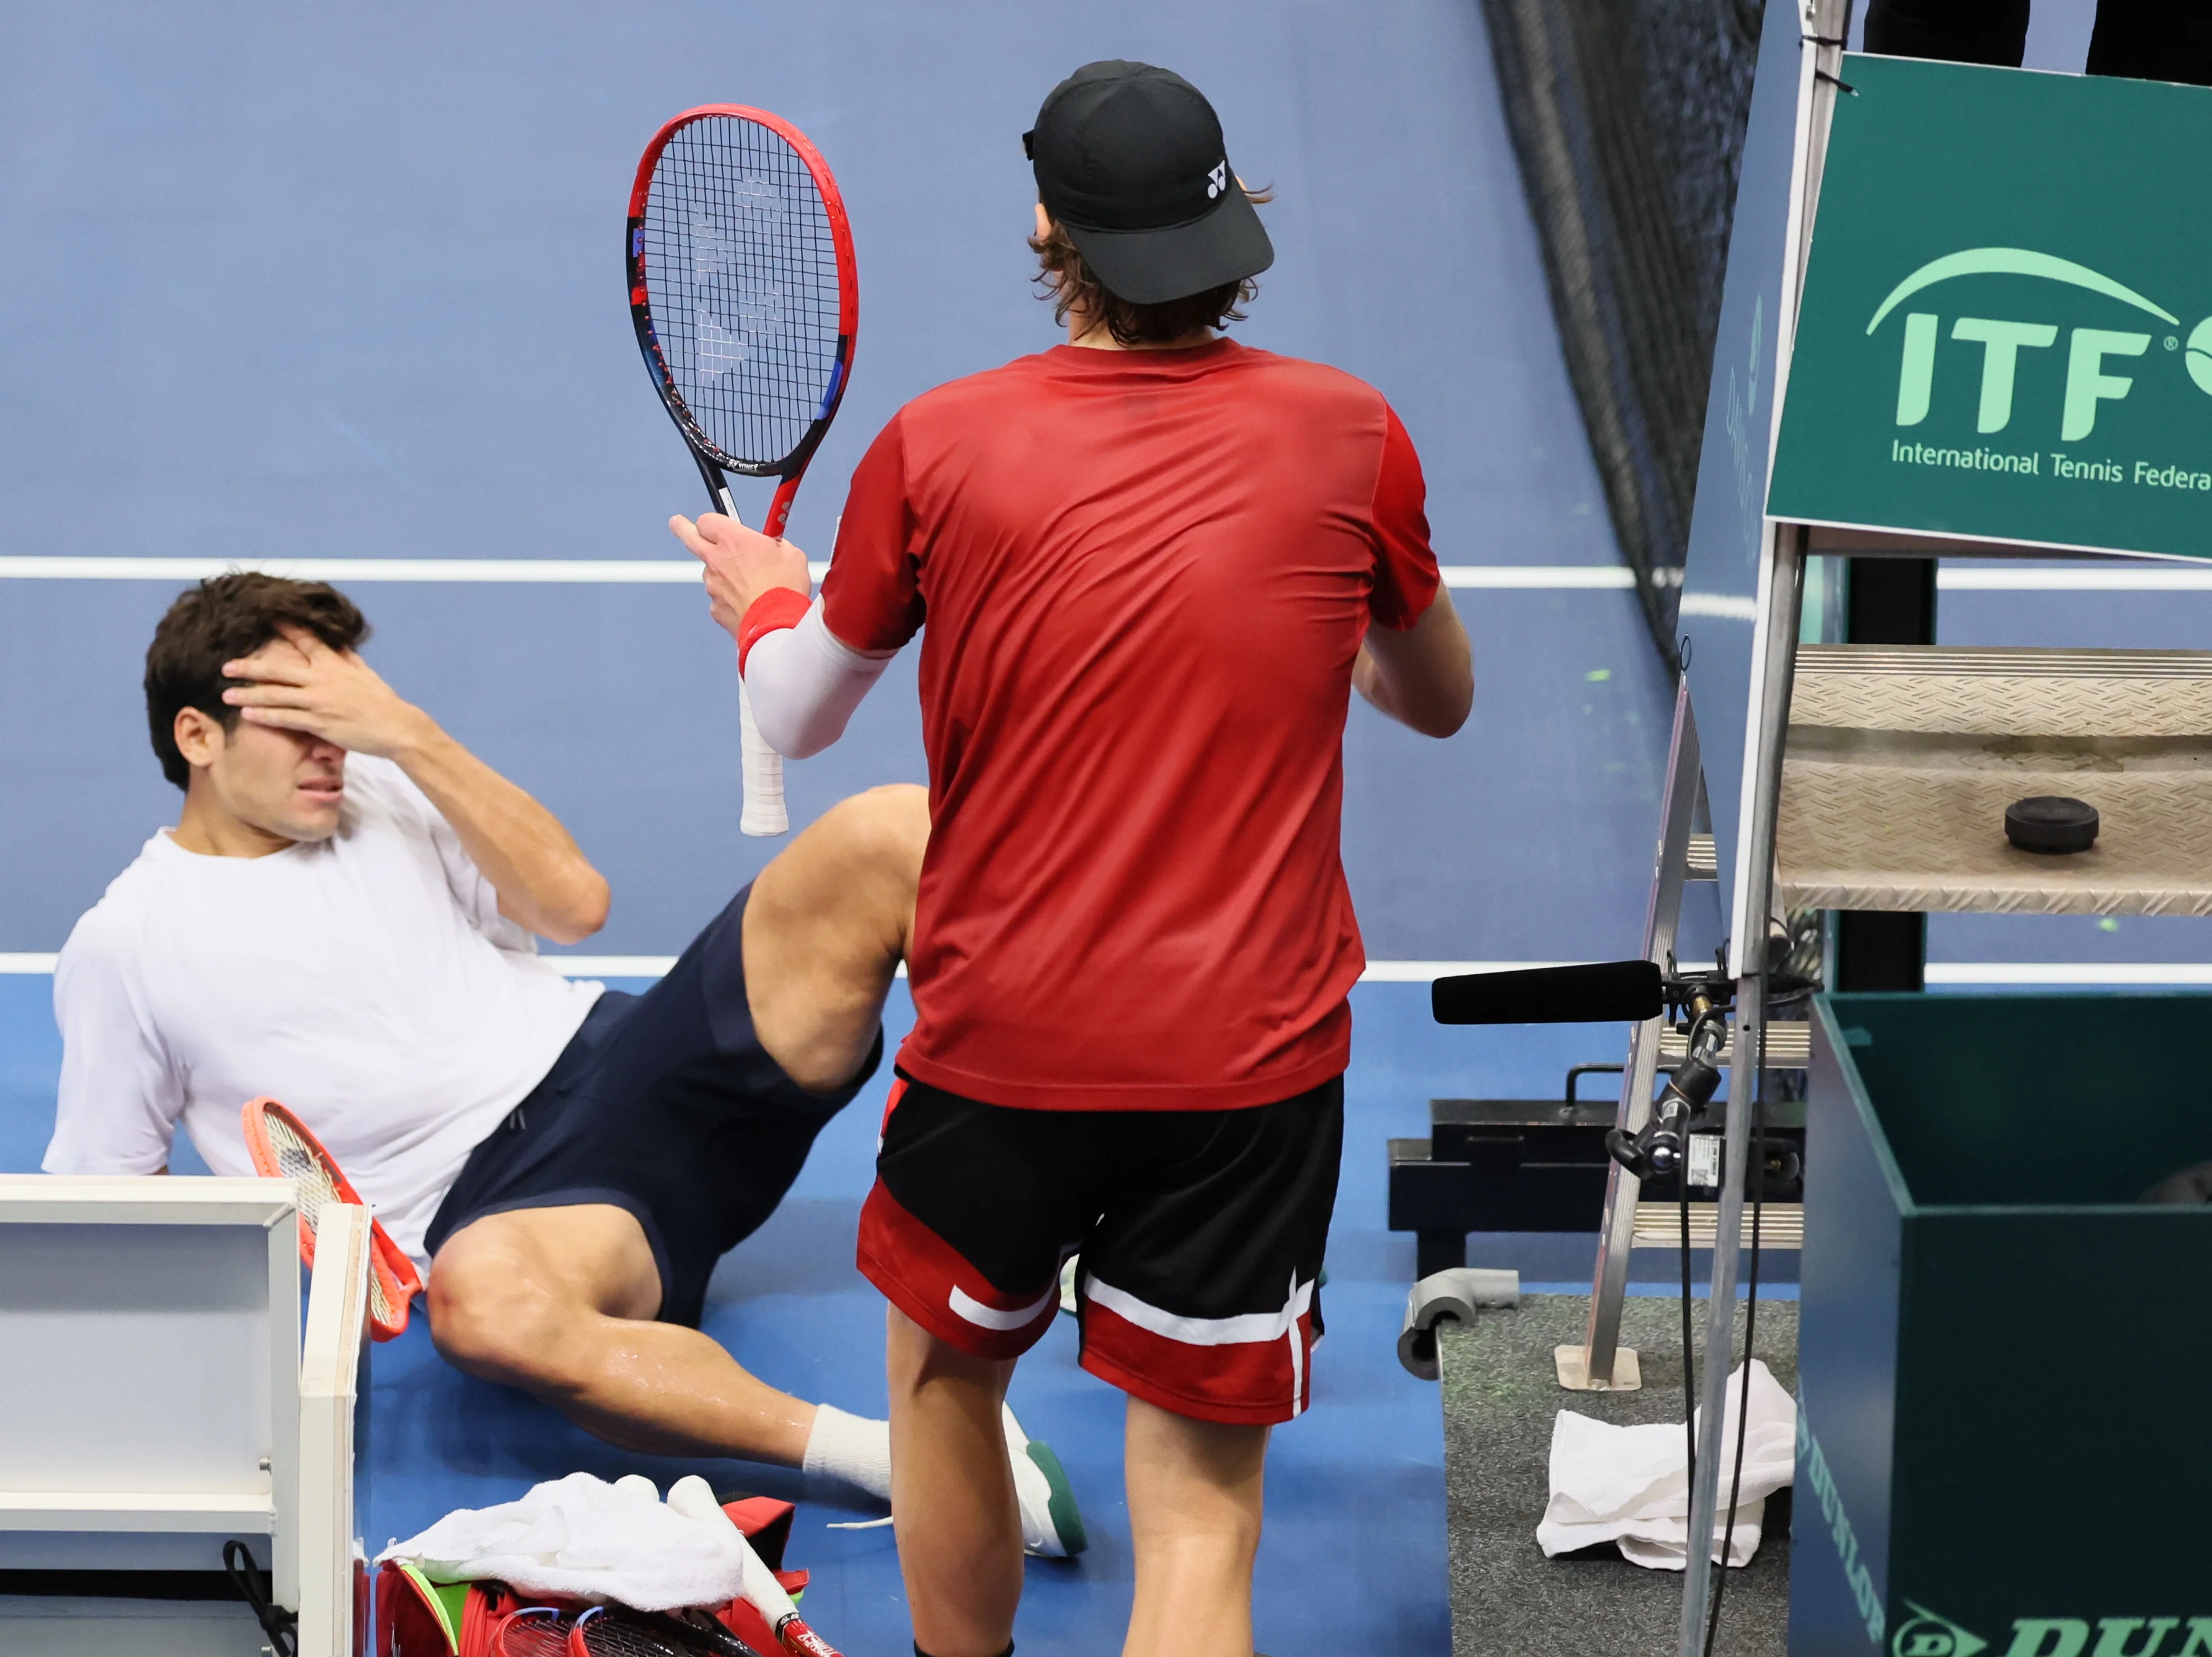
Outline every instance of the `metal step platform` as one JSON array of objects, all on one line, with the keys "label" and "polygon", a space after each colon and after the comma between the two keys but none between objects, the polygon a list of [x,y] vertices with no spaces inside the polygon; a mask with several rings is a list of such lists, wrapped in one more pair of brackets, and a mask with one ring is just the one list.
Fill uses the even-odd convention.
[{"label": "metal step platform", "polygon": [[[1792,907],[1906,911],[2212,915],[2212,652],[1804,646],[1797,651],[1777,835],[1777,877],[1781,901]],[[2060,857],[2014,849],[2002,832],[2005,807],[2035,794],[2080,797],[2100,813],[2100,836],[2090,850]]]},{"label": "metal step platform", "polygon": [[[1774,1069],[1803,1069],[1810,1063],[1810,1025],[1802,1021],[1778,1021],[1768,1026],[1763,1057],[1765,1068]],[[1679,1066],[1686,1057],[1686,1039],[1679,1028],[1662,1031],[1659,1045],[1659,1069],[1668,1071]],[[1724,1068],[1735,1063],[1733,1031],[1721,1051],[1718,1061]]]},{"label": "metal step platform", "polygon": [[[1669,1202],[1645,1201],[1637,1203],[1633,1246],[1640,1249],[1680,1249],[1682,1218],[1677,1203]],[[1757,1242],[1762,1251],[1802,1252],[1804,1224],[1802,1203],[1764,1203],[1759,1217]],[[1690,1204],[1689,1233],[1692,1249],[1711,1248],[1718,1234],[1717,1203],[1693,1202]],[[1753,1240],[1753,1214],[1747,1205],[1741,1221],[1741,1246],[1748,1250]]]}]

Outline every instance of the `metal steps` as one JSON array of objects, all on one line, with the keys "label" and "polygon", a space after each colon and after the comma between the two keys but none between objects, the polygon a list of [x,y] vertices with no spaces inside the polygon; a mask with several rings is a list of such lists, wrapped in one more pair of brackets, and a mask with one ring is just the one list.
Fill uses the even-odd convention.
[{"label": "metal steps", "polygon": [[[1767,1026],[1764,1059],[1765,1068],[1777,1069],[1802,1069],[1810,1064],[1810,1023],[1796,1021],[1771,1023]],[[1680,1064],[1686,1057],[1686,1040],[1683,1033],[1671,1029],[1662,1031],[1658,1060],[1662,1069],[1671,1069]],[[1732,1030],[1728,1043],[1722,1051],[1719,1063],[1724,1067],[1734,1063],[1734,1037]]]},{"label": "metal steps", "polygon": [[[1805,645],[1798,650],[1777,838],[1778,896],[1790,907],[1917,911],[2212,915],[2212,653]],[[2070,795],[2096,807],[2103,822],[2092,850],[2057,858],[2017,850],[2003,837],[2004,807],[2032,795]]]},{"label": "metal steps", "polygon": [[[1635,1213],[1634,1247],[1680,1250],[1681,1233],[1680,1212],[1675,1203],[1639,1202]],[[1759,1215],[1759,1240],[1762,1251],[1801,1252],[1803,1245],[1803,1206],[1795,1203],[1766,1203]],[[1690,1238],[1692,1248],[1712,1248],[1717,1234],[1717,1203],[1692,1202],[1690,1205]],[[1742,1216],[1742,1246],[1747,1248],[1751,1246],[1753,1215],[1747,1202]]]}]

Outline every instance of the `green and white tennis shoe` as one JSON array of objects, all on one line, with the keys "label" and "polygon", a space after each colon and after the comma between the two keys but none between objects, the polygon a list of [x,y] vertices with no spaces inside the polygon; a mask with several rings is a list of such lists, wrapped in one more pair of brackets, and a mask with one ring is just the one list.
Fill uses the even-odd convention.
[{"label": "green and white tennis shoe", "polygon": [[1041,1558],[1071,1558],[1085,1550],[1088,1544],[1084,1524],[1064,1469],[1049,1445],[1028,1437],[1009,1406],[1002,1406],[1004,1426],[1020,1513],[1025,1553]]}]

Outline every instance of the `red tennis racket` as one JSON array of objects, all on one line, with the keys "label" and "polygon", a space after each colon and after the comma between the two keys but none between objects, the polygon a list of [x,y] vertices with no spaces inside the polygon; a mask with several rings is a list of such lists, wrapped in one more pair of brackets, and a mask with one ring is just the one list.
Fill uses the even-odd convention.
[{"label": "red tennis racket", "polygon": [[[678,1615],[641,1613],[610,1605],[586,1609],[568,1626],[565,1657],[761,1657],[752,1648],[702,1612],[695,1618]],[[514,1657],[536,1657],[533,1653],[523,1652]]]},{"label": "red tennis racket", "polygon": [[[848,380],[857,333],[857,274],[851,234],[836,183],[817,150],[795,127],[774,114],[738,105],[707,105],[684,112],[662,127],[643,152],[629,199],[625,253],[630,308],[640,349],[657,392],[691,452],[716,510],[737,519],[727,475],[780,478],[762,531],[780,538],[805,471],[835,417]],[[743,832],[766,836],[786,832],[781,758],[760,738],[740,683],[744,785]]]},{"label": "red tennis racket", "polygon": [[[241,1112],[245,1137],[252,1164],[261,1176],[291,1179],[296,1191],[301,1264],[312,1270],[315,1258],[316,1234],[322,1209],[329,1203],[367,1206],[325,1149],[299,1118],[276,1100],[265,1096],[249,1100]],[[368,1310],[373,1339],[381,1342],[398,1337],[407,1326],[411,1300],[422,1286],[413,1264],[372,1218]]]},{"label": "red tennis racket", "polygon": [[801,1619],[794,1601],[776,1579],[775,1574],[763,1566],[757,1569],[748,1564],[743,1599],[757,1613],[788,1657],[840,1657],[840,1654]]},{"label": "red tennis racket", "polygon": [[567,1657],[575,1616],[550,1606],[525,1606],[508,1612],[500,1622],[490,1642],[495,1657]]}]

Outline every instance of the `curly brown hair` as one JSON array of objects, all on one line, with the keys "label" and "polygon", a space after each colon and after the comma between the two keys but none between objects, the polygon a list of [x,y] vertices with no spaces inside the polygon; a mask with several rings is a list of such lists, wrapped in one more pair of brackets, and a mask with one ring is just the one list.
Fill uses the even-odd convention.
[{"label": "curly brown hair", "polygon": [[[1149,304],[1133,303],[1115,295],[1095,277],[1077,246],[1057,220],[1049,220],[1047,235],[1028,237],[1028,246],[1038,255],[1041,269],[1033,279],[1040,288],[1040,298],[1051,300],[1055,323],[1064,325],[1071,312],[1079,311],[1103,324],[1116,344],[1125,348],[1165,344],[1206,327],[1218,329],[1246,317],[1242,308],[1257,297],[1258,283],[1249,277],[1221,284],[1181,298]],[[1252,203],[1261,204],[1272,199],[1272,189],[1246,192]]]},{"label": "curly brown hair", "polygon": [[337,651],[353,649],[369,636],[369,625],[349,598],[325,582],[296,581],[256,572],[234,572],[204,580],[179,595],[158,624],[146,657],[144,687],[151,741],[166,779],[181,789],[189,788],[191,767],[179,751],[174,735],[175,716],[185,707],[193,707],[219,721],[227,733],[236,729],[240,710],[221,699],[230,683],[221,673],[224,663],[252,654],[289,626],[303,630]]}]

